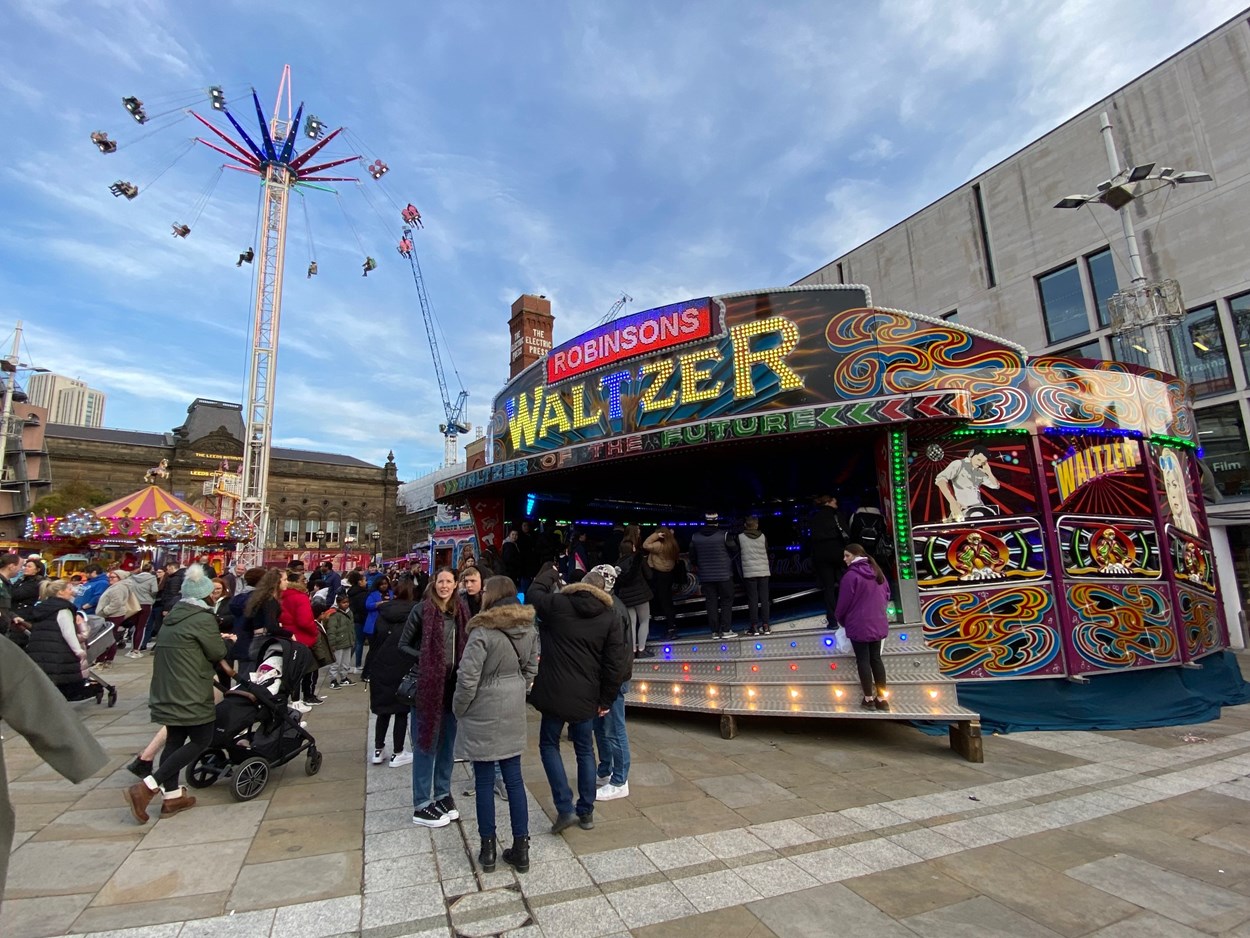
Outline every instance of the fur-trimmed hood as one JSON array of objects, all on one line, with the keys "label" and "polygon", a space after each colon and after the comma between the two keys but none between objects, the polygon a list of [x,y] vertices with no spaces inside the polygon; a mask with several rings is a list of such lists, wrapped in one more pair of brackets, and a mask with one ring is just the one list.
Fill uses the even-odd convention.
[{"label": "fur-trimmed hood", "polygon": [[468,623],[467,629],[482,628],[503,631],[533,627],[535,615],[533,607],[516,603],[494,606],[473,616]]},{"label": "fur-trimmed hood", "polygon": [[613,607],[613,601],[610,594],[599,588],[584,582],[577,582],[564,587],[560,591],[560,595],[567,597],[583,618],[592,617],[599,614],[602,610],[593,606],[590,602],[591,598],[609,609]]}]

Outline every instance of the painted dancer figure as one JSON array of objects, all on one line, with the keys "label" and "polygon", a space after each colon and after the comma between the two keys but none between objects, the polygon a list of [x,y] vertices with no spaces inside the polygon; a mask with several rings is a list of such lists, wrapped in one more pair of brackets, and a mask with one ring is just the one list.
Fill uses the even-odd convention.
[{"label": "painted dancer figure", "polygon": [[997,490],[1001,486],[989,465],[990,459],[988,451],[984,446],[973,446],[965,458],[954,460],[936,475],[935,484],[948,505],[943,522],[954,522],[992,517],[995,511],[984,503],[981,488]]}]

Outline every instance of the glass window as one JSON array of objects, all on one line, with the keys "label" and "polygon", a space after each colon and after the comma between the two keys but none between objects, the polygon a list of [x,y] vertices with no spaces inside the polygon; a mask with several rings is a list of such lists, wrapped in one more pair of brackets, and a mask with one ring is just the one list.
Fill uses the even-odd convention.
[{"label": "glass window", "polygon": [[1131,333],[1121,336],[1111,336],[1111,343],[1112,356],[1114,360],[1144,367],[1150,367],[1149,353],[1148,349],[1140,335]]},{"label": "glass window", "polygon": [[356,539],[359,539],[359,522],[355,519],[351,519],[346,524],[346,536]]},{"label": "glass window", "polygon": [[316,539],[315,535],[318,530],[321,530],[321,523],[320,519],[310,518],[305,520],[304,526],[305,532],[305,544],[311,544],[316,543]]},{"label": "glass window", "polygon": [[336,519],[326,521],[324,529],[326,536],[326,543],[332,545],[337,545],[339,542],[340,522]]},{"label": "glass window", "polygon": [[943,321],[952,322],[959,322],[958,314],[958,310],[955,309],[940,315],[940,317]]},{"label": "glass window", "polygon": [[1087,266],[1091,288],[1097,311],[1099,326],[1106,326],[1110,324],[1110,319],[1107,301],[1118,289],[1113,257],[1109,248],[1086,257]]},{"label": "glass window", "polygon": [[1170,332],[1179,375],[1189,383],[1196,398],[1233,389],[1233,383],[1226,350],[1215,305],[1211,304],[1189,311],[1180,327]]},{"label": "glass window", "polygon": [[288,518],[283,521],[283,543],[289,545],[298,544],[300,523],[298,519],[294,518]]},{"label": "glass window", "polygon": [[1101,344],[1097,339],[1079,346],[1071,347],[1056,351],[1049,354],[1069,358],[1080,358],[1096,360],[1102,360],[1104,356],[1102,351]]},{"label": "glass window", "polygon": [[1037,278],[1040,299],[1049,342],[1053,343],[1089,332],[1089,321],[1077,266],[1074,262],[1062,268]]},{"label": "glass window", "polygon": [[1224,496],[1250,496],[1250,456],[1239,404],[1232,403],[1199,410],[1195,413],[1199,434],[1199,442],[1203,449],[1203,461],[1214,477],[1216,487]]},{"label": "glass window", "polygon": [[1250,293],[1232,297],[1228,301],[1237,342],[1242,360],[1248,375],[1250,375]]}]

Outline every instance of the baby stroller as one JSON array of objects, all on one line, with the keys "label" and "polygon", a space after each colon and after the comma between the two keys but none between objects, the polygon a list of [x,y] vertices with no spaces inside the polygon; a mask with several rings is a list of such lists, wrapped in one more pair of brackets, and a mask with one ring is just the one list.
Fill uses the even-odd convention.
[{"label": "baby stroller", "polygon": [[[113,625],[103,618],[95,615],[86,615],[88,634],[85,644],[88,665],[94,664],[101,656],[116,644]],[[117,688],[103,679],[94,671],[89,669],[82,693],[77,699],[85,699],[94,696],[99,705],[107,694],[107,706],[111,708],[115,705],[117,698]]]},{"label": "baby stroller", "polygon": [[267,785],[271,770],[306,755],[304,769],[309,776],[319,773],[323,754],[317,749],[315,739],[302,725],[299,714],[290,710],[288,704],[291,691],[297,687],[312,658],[306,646],[284,638],[266,638],[261,641],[256,657],[259,667],[252,675],[238,675],[238,684],[226,693],[216,708],[213,742],[188,771],[188,784],[195,788],[206,788],[222,777],[230,777],[232,797],[238,801],[248,801],[260,795]]}]

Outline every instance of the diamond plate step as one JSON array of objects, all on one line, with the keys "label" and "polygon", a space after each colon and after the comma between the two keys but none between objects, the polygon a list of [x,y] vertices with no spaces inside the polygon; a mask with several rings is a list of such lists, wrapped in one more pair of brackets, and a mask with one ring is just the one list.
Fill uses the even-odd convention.
[{"label": "diamond plate step", "polygon": [[823,628],[822,618],[804,620],[805,626],[774,627],[772,635],[752,637],[739,633],[728,639],[686,638],[647,644],[653,656],[636,659],[626,701],[632,707],[721,714],[722,735],[730,739],[736,732],[736,717],[746,715],[937,721],[950,723],[951,746],[971,761],[981,761],[979,714],[958,704],[955,683],[941,676],[936,653],[924,645],[920,628],[914,624],[894,624],[882,648],[890,690],[891,711],[863,710],[854,654],[838,653],[834,633]]}]

